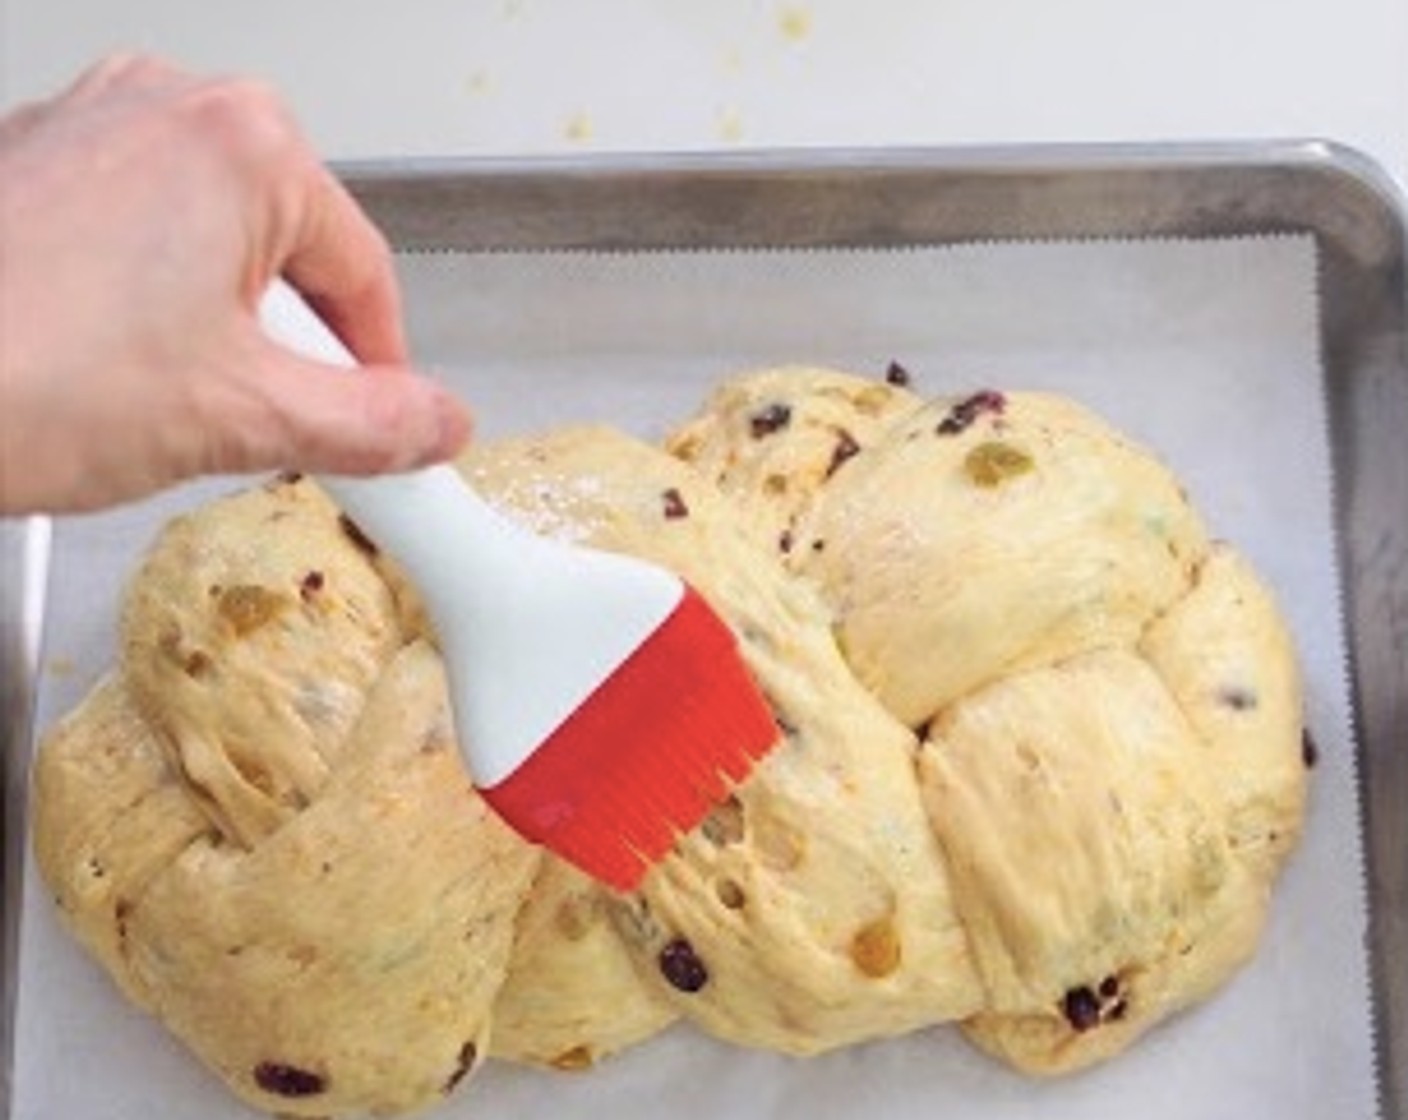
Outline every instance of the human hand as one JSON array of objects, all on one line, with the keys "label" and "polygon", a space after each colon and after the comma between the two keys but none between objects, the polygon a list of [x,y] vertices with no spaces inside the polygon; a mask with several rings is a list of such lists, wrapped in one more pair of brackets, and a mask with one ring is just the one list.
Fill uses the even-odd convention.
[{"label": "human hand", "polygon": [[[469,414],[443,388],[407,369],[396,282],[386,242],[315,155],[274,93],[248,80],[199,78],[152,59],[127,57],[101,62],[56,99],[26,106],[0,122],[0,514],[90,509],[138,497],[191,475],[283,468],[357,475],[408,468],[451,456],[469,435]],[[257,302],[272,278],[281,274],[300,290],[367,367],[357,375],[320,365],[273,344],[258,327]]]}]

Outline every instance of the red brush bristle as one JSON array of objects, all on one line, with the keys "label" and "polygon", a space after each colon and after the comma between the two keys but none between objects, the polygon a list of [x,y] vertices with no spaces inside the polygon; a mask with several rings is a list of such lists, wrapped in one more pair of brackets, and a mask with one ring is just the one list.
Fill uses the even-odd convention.
[{"label": "red brush bristle", "polygon": [[768,705],[740,657],[733,634],[694,590],[688,587],[680,603],[654,633],[509,777],[482,792],[494,809],[516,830],[619,891],[634,890],[647,870],[670,850],[679,834],[693,828],[779,739],[779,729]]}]

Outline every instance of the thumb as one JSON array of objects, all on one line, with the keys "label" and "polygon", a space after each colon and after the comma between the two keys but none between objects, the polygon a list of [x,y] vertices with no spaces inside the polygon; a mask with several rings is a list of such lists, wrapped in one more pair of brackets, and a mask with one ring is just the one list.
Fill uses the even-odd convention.
[{"label": "thumb", "polygon": [[273,414],[263,437],[245,445],[253,461],[241,465],[249,469],[281,469],[360,475],[406,470],[449,459],[461,449],[471,433],[471,416],[466,406],[435,381],[399,366],[366,365],[350,371],[312,361],[269,341],[260,372],[264,404]]}]

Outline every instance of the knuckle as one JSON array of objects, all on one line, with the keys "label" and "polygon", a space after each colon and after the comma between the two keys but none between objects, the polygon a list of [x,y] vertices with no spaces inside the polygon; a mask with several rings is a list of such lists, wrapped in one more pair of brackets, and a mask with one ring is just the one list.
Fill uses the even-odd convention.
[{"label": "knuckle", "polygon": [[139,52],[129,51],[116,51],[104,57],[91,66],[84,77],[96,84],[105,84],[120,80],[132,75],[136,68],[145,64],[148,57]]},{"label": "knuckle", "polygon": [[75,95],[102,94],[112,91],[149,88],[162,83],[175,81],[185,76],[178,68],[155,55],[138,51],[117,51],[103,57],[81,74],[71,90]]},{"label": "knuckle", "polygon": [[102,83],[110,81],[124,73],[138,56],[131,52],[119,51],[108,54],[91,65],[80,77],[79,82]]},{"label": "knuckle", "polygon": [[183,71],[159,56],[144,52],[128,52],[117,56],[118,68],[116,72],[120,78],[147,82],[179,79],[185,76]]},{"label": "knuckle", "polygon": [[190,128],[200,136],[215,144],[226,157],[237,163],[261,163],[278,160],[297,147],[300,139],[291,115],[273,88],[255,79],[239,77],[212,79],[195,84],[182,98],[181,113]]}]

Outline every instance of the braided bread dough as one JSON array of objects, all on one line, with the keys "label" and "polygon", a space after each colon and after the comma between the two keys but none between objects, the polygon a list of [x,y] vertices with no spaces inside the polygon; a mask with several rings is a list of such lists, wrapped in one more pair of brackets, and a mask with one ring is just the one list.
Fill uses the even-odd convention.
[{"label": "braided bread dough", "polygon": [[658,449],[600,427],[476,446],[459,466],[500,507],[540,530],[651,558],[684,574],[729,621],[780,722],[779,747],[626,898],[516,838],[484,808],[455,750],[435,638],[408,584],[307,480],[282,479],[211,504],[167,526],[132,583],[124,610],[121,665],[44,740],[35,769],[34,830],[40,867],[72,929],[131,999],[154,1012],[245,1100],[281,1115],[327,1116],[419,1108],[456,1088],[486,1055],[576,1070],[650,1037],[679,1017],[738,1044],[802,1055],[953,1021],[981,1048],[1034,1073],[1071,1070],[1115,1054],[1155,1023],[1216,989],[1253,953],[1276,873],[1295,843],[1304,813],[1299,684],[1289,639],[1270,596],[1233,549],[1212,542],[1168,471],[1082,408],[1053,396],[991,393],[925,403],[901,386],[801,367],[735,377]]}]

